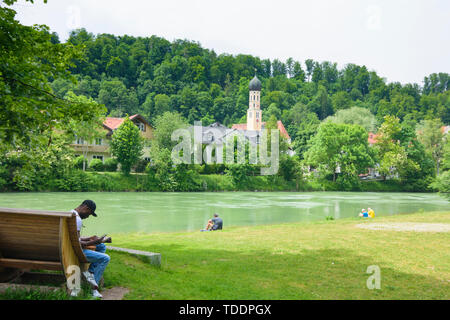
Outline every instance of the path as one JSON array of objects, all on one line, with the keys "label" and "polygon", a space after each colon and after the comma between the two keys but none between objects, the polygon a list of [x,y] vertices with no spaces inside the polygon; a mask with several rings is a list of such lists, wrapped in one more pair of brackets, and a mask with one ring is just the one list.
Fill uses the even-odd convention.
[{"label": "path", "polygon": [[371,223],[359,224],[355,227],[366,229],[376,230],[393,231],[403,231],[426,232],[450,232],[450,224],[442,223],[419,223],[406,222],[402,223]]},{"label": "path", "polygon": [[101,293],[103,296],[102,300],[122,300],[125,294],[129,293],[129,289],[121,287],[112,287],[114,288],[103,290]]}]

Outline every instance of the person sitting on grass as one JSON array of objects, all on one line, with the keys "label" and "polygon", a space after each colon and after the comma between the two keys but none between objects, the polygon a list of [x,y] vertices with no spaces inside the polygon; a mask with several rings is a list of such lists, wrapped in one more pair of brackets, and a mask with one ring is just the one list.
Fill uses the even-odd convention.
[{"label": "person sitting on grass", "polygon": [[368,209],[368,217],[373,218],[375,217],[375,213],[373,209],[369,208]]},{"label": "person sitting on grass", "polygon": [[205,229],[200,230],[202,231],[210,231],[214,224],[212,220],[210,219],[209,218],[208,223]]},{"label": "person sitting on grass", "polygon": [[80,234],[82,226],[82,219],[85,219],[92,215],[92,216],[97,217],[96,211],[96,205],[94,201],[90,200],[85,200],[75,209],[70,212],[76,213],[77,230],[80,244],[87,259],[90,264],[89,269],[82,273],[88,282],[92,287],[92,295],[96,298],[102,298],[102,296],[98,290],[98,285],[103,275],[103,273],[111,258],[106,253],[106,247],[104,243],[111,243],[111,238],[105,235],[100,238],[96,236],[86,237],[81,237]]},{"label": "person sitting on grass", "polygon": [[201,230],[202,231],[209,231],[222,230],[223,226],[223,221],[216,212],[213,219],[208,220],[208,223],[205,229]]},{"label": "person sitting on grass", "polygon": [[213,219],[211,219],[214,224],[211,228],[211,231],[220,230],[222,230],[223,226],[223,221],[216,212]]},{"label": "person sitting on grass", "polygon": [[362,212],[358,215],[361,217],[368,218],[368,214],[366,209],[362,209]]}]

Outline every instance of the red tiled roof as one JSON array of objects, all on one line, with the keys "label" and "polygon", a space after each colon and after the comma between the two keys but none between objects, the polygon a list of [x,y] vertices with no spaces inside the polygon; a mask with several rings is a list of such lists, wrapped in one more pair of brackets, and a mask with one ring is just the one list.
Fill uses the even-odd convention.
[{"label": "red tiled roof", "polygon": [[108,129],[113,130],[117,129],[123,122],[124,120],[124,118],[119,118],[107,117],[103,123]]},{"label": "red tiled roof", "polygon": [[[108,129],[113,130],[117,129],[123,122],[125,118],[119,118],[111,117],[107,117],[103,123],[103,125],[107,127]],[[129,119],[132,120],[136,118],[140,118],[146,122],[144,118],[138,114],[136,114],[131,116],[130,115]]]},{"label": "red tiled roof", "polygon": [[371,132],[369,132],[368,139],[369,144],[375,144],[376,142],[376,138],[379,136]]},{"label": "red tiled roof", "polygon": [[234,124],[232,125],[232,129],[243,130],[247,130],[247,124],[245,123],[241,123],[243,124]]},{"label": "red tiled roof", "polygon": [[282,123],[282,121],[280,120],[277,121],[277,126],[280,132],[285,138],[290,139],[290,137],[288,133],[287,132],[287,131]]},{"label": "red tiled roof", "polygon": [[[290,140],[290,137],[280,119],[277,122],[277,127],[281,134],[281,135]],[[232,125],[232,129],[243,130],[247,130],[247,124],[245,123],[241,123],[243,124],[234,124]],[[266,124],[266,122],[262,122],[262,123],[263,128]]]}]

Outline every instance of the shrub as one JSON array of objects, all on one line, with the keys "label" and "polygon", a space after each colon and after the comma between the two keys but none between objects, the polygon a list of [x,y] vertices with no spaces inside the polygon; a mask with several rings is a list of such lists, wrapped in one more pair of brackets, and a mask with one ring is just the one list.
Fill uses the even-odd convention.
[{"label": "shrub", "polygon": [[74,168],[83,170],[83,161],[86,161],[87,164],[87,159],[82,155],[81,155],[77,157],[73,160]]},{"label": "shrub", "polygon": [[141,173],[145,172],[146,168],[149,163],[150,162],[144,159],[139,159],[134,168],[134,171],[137,173]]},{"label": "shrub", "polygon": [[90,161],[89,168],[93,170],[99,172],[97,171],[102,171],[104,170],[104,166],[103,162],[99,159],[94,159]]},{"label": "shrub", "polygon": [[110,172],[115,172],[117,171],[118,163],[117,159],[113,158],[109,158],[107,159],[106,159],[103,165],[104,166],[104,170]]}]

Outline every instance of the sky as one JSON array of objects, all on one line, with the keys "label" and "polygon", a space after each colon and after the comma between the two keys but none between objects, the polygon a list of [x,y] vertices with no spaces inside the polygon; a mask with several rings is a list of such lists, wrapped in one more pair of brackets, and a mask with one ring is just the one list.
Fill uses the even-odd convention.
[{"label": "sky", "polygon": [[203,48],[212,49],[218,54],[249,54],[264,59],[278,59],[284,61],[290,57],[303,63],[307,59],[336,62],[340,69],[349,63],[365,66],[390,82],[423,84],[423,78],[432,73],[445,72],[450,74],[450,1],[446,0],[289,0],[186,0],[182,1],[168,0],[48,0],[47,5],[41,0],[34,0],[35,4],[21,0],[12,7],[18,12],[16,17],[23,25],[42,24],[48,25],[52,32],[57,32],[61,41],[67,40],[70,30],[84,28],[94,34],[104,33],[148,37],[155,35],[169,40],[184,39],[199,42]]}]

